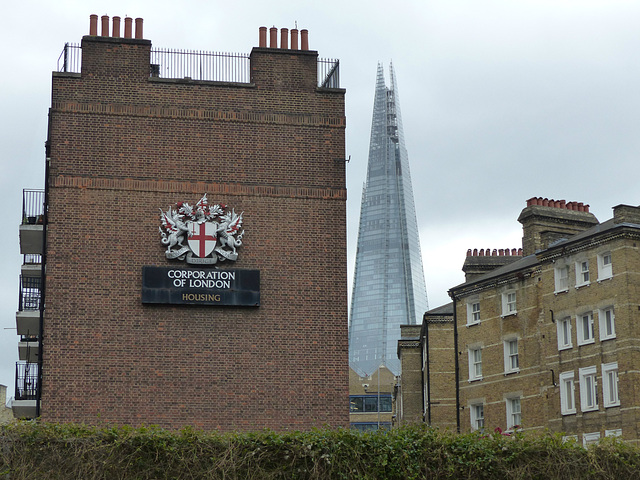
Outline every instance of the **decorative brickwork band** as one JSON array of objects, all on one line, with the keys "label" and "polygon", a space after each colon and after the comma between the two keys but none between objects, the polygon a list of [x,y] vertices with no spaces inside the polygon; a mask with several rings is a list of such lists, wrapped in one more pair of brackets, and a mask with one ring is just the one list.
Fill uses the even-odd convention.
[{"label": "decorative brickwork band", "polygon": [[204,192],[215,195],[251,196],[317,199],[346,201],[346,189],[297,188],[293,187],[256,185],[226,184],[202,182],[187,182],[175,181],[97,178],[62,176],[52,178],[52,186],[59,188],[76,188],[106,190],[137,191],[152,192],[182,192],[186,194],[200,194]]},{"label": "decorative brickwork band", "polygon": [[297,125],[320,126],[339,128],[346,127],[346,117],[331,117],[319,115],[306,115],[224,111],[210,110],[175,108],[152,106],[118,105],[91,103],[61,102],[52,102],[52,111],[69,113],[103,114],[123,116],[151,116],[161,118],[190,118],[209,119],[213,121],[224,121],[250,123],[260,123],[286,125]]},{"label": "decorative brickwork band", "polygon": [[589,212],[589,205],[585,205],[581,202],[567,202],[564,200],[558,200],[550,199],[539,197],[533,197],[527,200],[527,207],[535,205],[556,208],[564,209],[583,212]]}]

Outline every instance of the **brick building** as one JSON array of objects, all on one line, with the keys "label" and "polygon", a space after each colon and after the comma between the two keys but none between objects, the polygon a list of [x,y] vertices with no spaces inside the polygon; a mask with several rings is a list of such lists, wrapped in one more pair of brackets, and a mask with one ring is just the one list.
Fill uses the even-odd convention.
[{"label": "brick building", "polygon": [[[202,66],[215,56],[152,50],[151,41],[142,38],[142,19],[124,20],[124,37],[120,36],[120,17],[102,17],[101,36],[96,15],[91,18],[90,35],[82,37],[80,69],[73,70],[73,48],[65,48],[65,72],[53,73],[44,218],[26,213],[21,232],[22,253],[42,254],[47,276],[36,287],[37,302],[46,292],[46,305],[34,342],[35,356],[25,358],[17,373],[16,401],[24,417],[39,415],[45,421],[159,425],[170,429],[190,425],[208,429],[306,429],[320,425],[348,426],[347,295],[346,280],[345,91],[337,87],[337,61],[323,64],[308,46],[308,31],[270,29],[260,28],[259,45],[248,55],[214,58],[211,78]],[[212,272],[250,273],[255,284],[245,293],[201,290],[179,291],[180,303],[169,292],[180,278],[204,278]],[[163,245],[159,231],[164,219],[180,212],[194,219],[178,246],[167,236]],[[153,267],[175,281],[143,297],[143,269]],[[206,265],[169,258],[198,237],[201,246],[215,247],[214,253],[190,252],[186,257],[209,256]],[[238,243],[222,243],[222,213],[234,218]],[[204,227],[216,212],[217,237]],[[36,314],[26,304],[21,317],[38,318]],[[197,64],[194,70],[171,70],[175,65]],[[28,236],[36,232],[36,247],[28,246]],[[245,72],[245,77],[229,77],[235,71]],[[229,278],[229,273],[214,273],[215,278]]]},{"label": "brick building", "polygon": [[368,431],[380,429],[388,429],[392,427],[396,410],[393,400],[394,389],[398,379],[386,366],[382,365],[369,375],[362,376],[352,368],[349,369],[350,428],[362,431]]},{"label": "brick building", "polygon": [[469,251],[465,267],[468,281],[449,290],[454,303],[454,335],[449,336],[449,364],[457,365],[449,379],[457,387],[457,423],[462,431],[497,428],[552,431],[574,436],[586,444],[605,436],[621,436],[624,440],[638,442],[640,422],[640,397],[638,372],[640,337],[638,317],[640,310],[640,207],[620,205],[613,208],[613,218],[601,223],[580,203],[531,198],[517,220],[523,224],[523,253],[507,250],[494,255],[480,255],[478,251]]}]

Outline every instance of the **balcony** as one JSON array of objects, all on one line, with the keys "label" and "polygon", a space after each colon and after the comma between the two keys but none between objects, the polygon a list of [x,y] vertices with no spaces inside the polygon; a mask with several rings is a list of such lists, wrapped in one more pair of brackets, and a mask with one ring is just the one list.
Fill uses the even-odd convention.
[{"label": "balcony", "polygon": [[28,362],[29,363],[38,363],[39,357],[39,344],[37,336],[29,335],[22,335],[18,345],[19,360]]},{"label": "balcony", "polygon": [[23,192],[23,219],[19,229],[21,254],[42,254],[43,238],[44,197],[44,190],[25,190]]},{"label": "balcony", "polygon": [[16,315],[16,322],[17,334],[24,336],[31,335],[39,335],[39,329],[40,308],[41,292],[41,280],[40,276],[24,276],[24,273],[20,278],[18,311]]},{"label": "balcony", "polygon": [[16,371],[15,396],[12,402],[12,410],[15,418],[27,419],[36,417],[38,392],[37,390],[38,380],[38,368],[36,364],[18,362],[16,365]]}]

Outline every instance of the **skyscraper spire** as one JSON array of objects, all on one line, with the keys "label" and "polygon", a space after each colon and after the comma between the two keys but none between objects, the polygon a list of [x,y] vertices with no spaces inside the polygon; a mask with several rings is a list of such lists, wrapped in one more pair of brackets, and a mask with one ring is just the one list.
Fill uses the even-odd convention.
[{"label": "skyscraper spire", "polygon": [[395,76],[392,64],[390,68],[390,87],[386,88],[382,64],[378,64],[366,184],[363,190],[349,328],[349,358],[351,367],[361,375],[369,375],[383,364],[396,375],[400,373],[400,364],[396,353],[401,324],[415,324],[428,309],[427,299],[407,151],[405,146]]}]

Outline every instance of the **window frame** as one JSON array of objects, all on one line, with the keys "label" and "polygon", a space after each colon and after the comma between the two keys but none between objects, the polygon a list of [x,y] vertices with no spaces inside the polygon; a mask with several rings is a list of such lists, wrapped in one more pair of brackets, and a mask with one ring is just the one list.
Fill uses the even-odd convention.
[{"label": "window frame", "polygon": [[[577,342],[579,346],[591,344],[595,343],[595,334],[593,313],[592,311],[588,311],[577,315],[576,320]],[[585,328],[584,324],[585,320],[585,317],[588,317],[587,324],[587,333],[589,333],[589,337],[585,339]]]},{"label": "window frame", "polygon": [[[556,294],[568,291],[569,285],[569,266],[567,265],[559,266],[554,268],[554,282],[555,288],[554,293]],[[563,277],[562,273],[566,274]]]},{"label": "window frame", "polygon": [[[581,412],[595,411],[599,410],[597,380],[597,375],[596,366],[590,366],[590,367],[579,368],[580,403],[581,401]],[[594,402],[590,403],[589,401],[590,396]]]},{"label": "window frame", "polygon": [[[470,415],[471,431],[483,431],[485,427],[484,407],[484,403],[473,403],[469,405]],[[478,410],[481,410],[481,416],[478,415]],[[481,422],[481,425],[478,424]]]},{"label": "window frame", "polygon": [[622,428],[617,428],[619,429],[606,429],[605,432],[605,437],[622,437]]},{"label": "window frame", "polygon": [[[505,399],[506,406],[507,426],[507,430],[513,430],[521,426],[522,420],[522,405],[520,396],[510,396]],[[517,401],[517,411],[513,408],[515,407]],[[514,420],[517,418],[517,422]]]},{"label": "window frame", "polygon": [[[572,332],[571,317],[567,316],[558,320],[556,324],[557,328],[558,351],[569,349],[573,347],[572,340]],[[567,332],[565,337],[565,325],[567,325]],[[566,339],[566,342],[561,341]]]},{"label": "window frame", "polygon": [[[504,358],[504,375],[515,373],[520,372],[519,355],[518,338],[508,338],[503,340]],[[515,344],[515,353],[512,351],[511,346]],[[515,358],[516,367],[513,367],[513,358]]]},{"label": "window frame", "polygon": [[574,374],[573,370],[568,372],[562,372],[559,376],[560,391],[561,411],[562,415],[572,415],[577,413],[575,397],[575,385]]},{"label": "window frame", "polygon": [[[369,394],[360,394],[350,395],[349,398],[350,414],[363,414],[380,413],[392,413],[393,409],[393,403],[392,394],[388,393],[381,393],[378,395],[377,393]],[[362,398],[362,409],[360,410],[355,409],[354,402],[357,398]],[[367,400],[375,400],[375,410],[368,410],[367,404],[371,404]],[[389,410],[383,409],[383,405],[386,407],[388,403]]]},{"label": "window frame", "polygon": [[603,406],[606,408],[620,406],[619,388],[618,365],[617,361],[601,365],[603,396]]},{"label": "window frame", "polygon": [[[576,284],[576,289],[581,287],[590,285],[590,281],[589,260],[581,260],[575,262]],[[586,264],[586,270],[583,269]],[[586,273],[586,279],[584,278]]]},{"label": "window frame", "polygon": [[600,432],[592,432],[588,433],[584,433],[583,436],[583,447],[585,448],[589,445],[598,443],[599,442],[601,437]]},{"label": "window frame", "polygon": [[[604,341],[616,338],[615,323],[615,310],[613,306],[608,306],[598,310],[598,319],[599,327],[600,341]],[[611,333],[607,333],[607,323],[610,323],[611,329]],[[607,313],[610,312],[610,318],[607,318]]]},{"label": "window frame", "polygon": [[[515,289],[511,289],[502,293],[502,317],[504,317],[517,314],[517,295]],[[513,295],[513,301],[510,301],[509,295]]]},{"label": "window frame", "polygon": [[[468,347],[469,380],[469,382],[477,381],[483,379],[482,370],[482,349],[480,346]],[[475,368],[479,366],[480,373],[478,376]],[[479,356],[479,361],[475,356],[475,352],[477,352]]]},{"label": "window frame", "polygon": [[[611,251],[608,251],[598,254],[597,258],[598,270],[598,282],[609,279],[613,277],[612,264],[612,256]],[[608,259],[608,263],[604,262]]]},{"label": "window frame", "polygon": [[[477,299],[472,299],[467,302],[467,326],[476,325],[481,323],[480,314],[480,301]],[[474,310],[474,308],[477,304],[477,310]],[[477,313],[477,320],[475,317]]]}]

